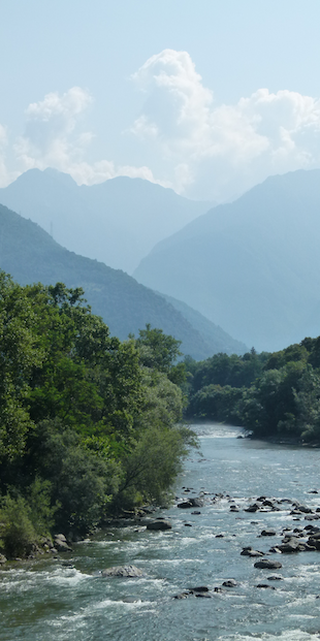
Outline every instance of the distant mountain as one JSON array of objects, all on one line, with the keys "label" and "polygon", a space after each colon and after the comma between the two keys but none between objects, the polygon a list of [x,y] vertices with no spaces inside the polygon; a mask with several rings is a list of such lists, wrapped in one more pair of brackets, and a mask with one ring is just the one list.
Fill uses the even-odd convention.
[{"label": "distant mountain", "polygon": [[7,187],[0,189],[0,203],[37,223],[50,234],[59,243],[68,249],[84,256],[99,260],[112,267],[131,273],[143,257],[147,255],[154,245],[212,207],[212,203],[192,201],[177,195],[174,191],[138,178],[118,177],[93,186],[78,186],[70,176],[53,169],[40,170],[32,169],[23,174],[14,182]]},{"label": "distant mountain", "polygon": [[220,326],[234,337],[259,350],[273,351],[300,340],[307,334],[319,335],[320,328],[320,170],[302,171],[271,177],[245,194],[235,202],[218,206],[191,222],[180,231],[156,245],[148,257],[142,260],[134,275],[138,281],[159,291],[182,300]]},{"label": "distant mountain", "polygon": [[[65,249],[52,239],[50,235],[34,223],[0,205],[0,268],[11,274],[14,279],[21,284],[40,282],[47,284],[63,282],[69,287],[82,287],[94,313],[102,316],[109,327],[112,334],[126,340],[129,333],[134,333],[137,337],[139,329],[143,329],[147,323],[160,328],[165,332],[182,341],[182,351],[196,359],[204,359],[216,352],[216,341],[214,337],[214,327],[212,336],[203,335],[181,313],[161,296],[142,285],[120,270],[115,270],[97,261],[77,255]],[[226,342],[226,351],[242,352],[244,348],[230,338]]]},{"label": "distant mountain", "polygon": [[233,339],[219,326],[213,323],[199,312],[189,306],[185,303],[167,295],[159,294],[169,303],[184,316],[196,330],[197,330],[208,345],[208,351],[211,350],[212,354],[221,353],[225,353],[229,355],[234,354],[241,355],[249,351],[247,346],[243,343]]}]

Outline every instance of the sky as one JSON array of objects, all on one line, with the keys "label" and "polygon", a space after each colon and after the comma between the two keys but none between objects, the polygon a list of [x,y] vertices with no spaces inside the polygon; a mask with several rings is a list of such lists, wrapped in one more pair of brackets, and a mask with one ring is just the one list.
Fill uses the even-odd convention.
[{"label": "sky", "polygon": [[1,19],[0,24],[0,187],[6,186],[28,169],[52,167],[70,174],[78,184],[93,184],[121,175],[144,178],[168,187],[189,198],[221,202],[233,199],[270,175],[301,169],[320,167],[320,0],[146,0],[0,0]]}]

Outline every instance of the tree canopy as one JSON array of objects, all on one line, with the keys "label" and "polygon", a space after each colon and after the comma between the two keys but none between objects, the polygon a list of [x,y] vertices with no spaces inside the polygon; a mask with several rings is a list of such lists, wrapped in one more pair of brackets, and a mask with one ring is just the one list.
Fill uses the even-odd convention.
[{"label": "tree canopy", "polygon": [[[54,526],[69,532],[85,533],[100,524],[107,515],[124,507],[133,507],[145,501],[164,501],[185,454],[188,437],[178,424],[182,417],[183,399],[182,391],[173,379],[183,378],[184,365],[175,365],[179,344],[175,339],[147,326],[136,341],[133,337],[125,341],[110,336],[109,330],[101,318],[92,313],[84,298],[82,289],[69,289],[62,283],[46,287],[40,283],[23,287],[18,285],[2,272],[0,279],[0,538],[5,548],[15,511],[22,510],[27,531],[36,533]],[[34,508],[36,494],[38,509]]]}]

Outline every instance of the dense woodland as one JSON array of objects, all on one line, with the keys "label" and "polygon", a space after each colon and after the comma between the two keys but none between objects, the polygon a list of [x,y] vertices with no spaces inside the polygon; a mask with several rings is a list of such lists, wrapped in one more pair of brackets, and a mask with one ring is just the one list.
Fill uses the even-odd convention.
[{"label": "dense woodland", "polygon": [[179,341],[148,325],[135,340],[134,336],[125,341],[110,336],[108,328],[101,318],[92,314],[84,299],[82,289],[67,289],[61,282],[52,287],[39,284],[21,287],[2,271],[0,281],[0,547],[7,557],[26,555],[41,537],[61,531],[70,537],[83,536],[104,522],[107,517],[147,502],[164,503],[192,438],[191,432],[179,425],[183,407],[183,395],[179,386],[185,377],[183,364],[174,365],[179,352]]},{"label": "dense woodland", "polygon": [[204,361],[196,362],[191,359],[186,359],[188,374],[188,390],[189,400],[187,415],[193,418],[200,418],[244,426],[255,437],[288,437],[307,442],[320,442],[320,337],[315,339],[306,338],[299,344],[294,344],[283,350],[273,353],[265,353],[257,354],[254,349],[242,356],[218,354]]}]

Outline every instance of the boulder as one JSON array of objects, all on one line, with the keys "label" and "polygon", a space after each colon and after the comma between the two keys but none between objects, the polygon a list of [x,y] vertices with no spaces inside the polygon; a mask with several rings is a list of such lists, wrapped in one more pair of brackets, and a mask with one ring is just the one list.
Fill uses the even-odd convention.
[{"label": "boulder", "polygon": [[254,567],[260,569],[278,569],[282,567],[281,563],[277,561],[273,561],[269,559],[261,559],[254,564]]},{"label": "boulder", "polygon": [[233,579],[230,579],[223,582],[222,585],[224,587],[232,588],[237,586],[237,582]]},{"label": "boulder", "polygon": [[277,533],[273,530],[271,529],[264,529],[263,531],[262,529],[261,536],[275,536],[276,534]]},{"label": "boulder", "polygon": [[253,513],[257,511],[258,509],[259,511],[260,506],[255,503],[255,504],[250,505],[249,507],[244,510],[244,511],[248,512],[252,512]]},{"label": "boulder", "polygon": [[68,552],[72,551],[72,549],[68,544],[64,535],[63,534],[59,534],[54,536],[54,548],[51,548],[56,550],[59,552]]},{"label": "boulder", "polygon": [[188,500],[177,504],[178,509],[179,508],[186,509],[196,507],[203,507],[204,504],[202,499],[198,497],[192,498],[193,497],[189,498],[188,499]]},{"label": "boulder", "polygon": [[162,519],[158,519],[148,523],[146,527],[149,530],[165,531],[166,530],[172,529],[172,527],[171,523],[167,520]]},{"label": "boulder", "polygon": [[144,574],[140,569],[133,565],[129,565],[125,566],[116,566],[106,569],[102,571],[102,577],[116,577],[135,578],[143,576]]},{"label": "boulder", "polygon": [[253,557],[251,558],[264,556],[264,553],[260,551],[255,550],[251,547],[245,547],[240,554],[246,556]]}]

